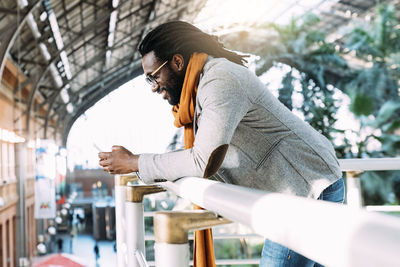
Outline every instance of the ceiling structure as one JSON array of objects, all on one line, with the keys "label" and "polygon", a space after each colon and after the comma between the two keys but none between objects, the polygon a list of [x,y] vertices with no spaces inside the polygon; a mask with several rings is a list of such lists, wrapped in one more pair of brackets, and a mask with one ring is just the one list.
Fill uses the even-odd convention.
[{"label": "ceiling structure", "polygon": [[[35,116],[41,123],[44,133],[42,138],[49,138],[57,129],[65,140],[74,121],[89,108],[104,96],[124,83],[141,74],[141,57],[137,50],[139,42],[149,30],[162,23],[172,20],[181,20],[192,21],[206,1],[167,0],[2,0],[0,4],[0,45],[1,75],[7,58],[13,62],[26,78],[17,88],[13,88],[14,95],[24,88],[29,94],[21,101],[25,104],[23,116]],[[29,132],[31,120],[25,120],[24,131]]]},{"label": "ceiling structure", "polygon": [[[65,144],[69,130],[76,119],[99,100],[124,83],[141,74],[141,58],[137,50],[139,42],[149,30],[166,21],[179,20],[193,21],[208,0],[0,0],[0,75],[3,75],[4,66],[7,59],[13,62],[26,78],[13,90],[14,96],[24,89],[27,97],[19,100],[24,106],[24,116],[36,118],[42,122],[43,138],[47,138],[59,131]],[[266,1],[270,7],[263,15],[271,21],[284,23],[285,18],[301,14],[307,11],[316,11],[321,17],[321,29],[333,35],[339,33],[341,28],[355,19],[366,19],[373,14],[377,0],[279,0],[277,1]],[[230,28],[219,27],[213,30],[214,34],[229,34]],[[397,5],[397,10],[400,10],[400,0],[381,0],[380,3],[389,3]],[[28,118],[24,126],[24,131],[29,133],[30,121]],[[218,1],[216,1],[214,9],[218,9]],[[203,20],[214,19],[206,16]],[[336,39],[341,37],[337,34]]]}]

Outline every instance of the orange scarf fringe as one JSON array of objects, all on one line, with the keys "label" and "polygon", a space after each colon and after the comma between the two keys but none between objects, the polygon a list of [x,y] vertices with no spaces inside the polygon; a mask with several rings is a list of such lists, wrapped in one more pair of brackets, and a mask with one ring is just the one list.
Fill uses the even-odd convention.
[{"label": "orange scarf fringe", "polygon": [[[185,149],[189,149],[193,147],[195,138],[194,134],[193,123],[196,101],[196,96],[201,72],[207,59],[208,55],[204,53],[194,53],[189,60],[183,85],[179,104],[175,105],[172,110],[172,112],[175,118],[174,124],[177,128],[184,126]],[[212,232],[210,228],[205,230],[195,231],[194,238],[193,252],[194,262],[194,267],[215,267],[215,259],[213,245]],[[194,209],[202,209],[202,208],[194,204]]]}]

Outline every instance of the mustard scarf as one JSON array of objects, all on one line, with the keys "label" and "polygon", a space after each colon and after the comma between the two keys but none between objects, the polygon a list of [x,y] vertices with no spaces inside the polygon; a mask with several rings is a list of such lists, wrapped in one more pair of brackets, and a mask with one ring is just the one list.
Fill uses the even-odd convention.
[{"label": "mustard scarf", "polygon": [[[184,126],[185,149],[189,149],[193,147],[195,138],[194,134],[193,123],[196,101],[196,96],[201,72],[208,56],[206,53],[194,53],[189,60],[183,85],[179,104],[178,104],[173,107],[172,112],[175,118],[174,124],[177,128]],[[212,233],[211,229],[207,229],[205,230],[195,231],[194,240],[194,254],[194,267],[215,267],[215,259],[213,246]],[[202,208],[194,204],[194,209],[202,209]]]}]

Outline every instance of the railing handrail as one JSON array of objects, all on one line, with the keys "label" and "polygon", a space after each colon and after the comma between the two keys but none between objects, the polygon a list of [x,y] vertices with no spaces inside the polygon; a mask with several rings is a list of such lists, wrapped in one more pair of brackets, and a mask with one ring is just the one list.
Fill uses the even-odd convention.
[{"label": "railing handrail", "polygon": [[[251,239],[262,238],[262,236],[258,234],[217,234],[213,233],[213,240],[220,240],[239,239]],[[155,240],[155,236],[151,234],[146,234],[145,236],[145,240],[148,241],[153,241]],[[189,232],[188,239],[189,240],[193,240],[194,238],[194,236],[192,232]]]},{"label": "railing handrail", "polygon": [[400,157],[396,157],[392,158],[371,158],[349,159],[339,159],[339,163],[342,171],[371,171],[394,170],[400,170]]},{"label": "railing handrail", "polygon": [[292,249],[324,265],[333,266],[349,267],[400,266],[400,258],[396,256],[400,248],[400,219],[392,216],[372,213],[342,205],[282,194],[266,192],[254,189],[193,177],[186,177],[173,182],[159,183],[163,187],[188,200],[204,208],[214,212],[232,221],[239,222],[252,228],[255,232]]}]

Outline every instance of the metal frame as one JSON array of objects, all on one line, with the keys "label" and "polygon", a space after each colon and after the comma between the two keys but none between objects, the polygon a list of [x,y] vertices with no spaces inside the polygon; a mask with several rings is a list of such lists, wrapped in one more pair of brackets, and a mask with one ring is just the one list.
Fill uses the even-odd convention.
[{"label": "metal frame", "polygon": [[[2,40],[0,48],[0,59],[1,63],[0,68],[0,81],[2,78],[3,72],[6,59],[6,56],[11,47],[14,43],[21,30],[25,24],[26,21],[29,14],[33,14],[31,13],[38,7],[42,0],[37,0],[34,4],[26,7],[27,11],[23,12],[22,11],[22,16],[18,22],[10,27],[6,27],[6,29],[1,31],[0,35]],[[16,15],[19,11],[15,11]]]}]

